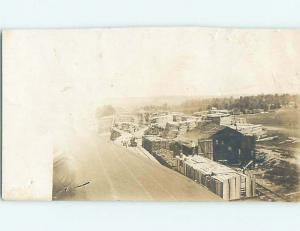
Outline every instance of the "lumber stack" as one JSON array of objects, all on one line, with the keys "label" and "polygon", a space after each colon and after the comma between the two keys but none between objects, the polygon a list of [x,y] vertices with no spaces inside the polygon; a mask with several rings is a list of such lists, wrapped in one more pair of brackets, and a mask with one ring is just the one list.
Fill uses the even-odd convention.
[{"label": "lumber stack", "polygon": [[251,197],[255,196],[255,178],[252,176],[246,175],[216,162],[203,157],[196,155],[198,156],[186,157],[187,156],[182,157],[176,156],[177,163],[177,171],[183,174],[193,180],[206,187],[211,191],[219,196],[225,200],[237,200]]}]

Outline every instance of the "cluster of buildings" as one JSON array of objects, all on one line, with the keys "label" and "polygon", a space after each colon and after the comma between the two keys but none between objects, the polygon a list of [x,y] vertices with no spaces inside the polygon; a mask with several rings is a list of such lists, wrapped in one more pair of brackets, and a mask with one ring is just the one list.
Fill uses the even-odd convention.
[{"label": "cluster of buildings", "polygon": [[255,196],[255,177],[244,174],[244,170],[255,163],[255,150],[256,140],[265,137],[266,130],[260,125],[255,125],[247,123],[245,119],[233,115],[226,110],[218,110],[214,108],[210,111],[196,112],[192,115],[187,115],[177,112],[158,112],[154,113],[144,112],[140,112],[126,122],[122,119],[117,120],[112,127],[111,139],[113,140],[125,133],[131,140],[135,135],[137,130],[143,128],[143,134],[139,137],[135,137],[138,141],[135,143],[139,144],[152,155],[162,164],[179,172],[199,183],[203,185],[221,197],[226,200],[236,200]]}]

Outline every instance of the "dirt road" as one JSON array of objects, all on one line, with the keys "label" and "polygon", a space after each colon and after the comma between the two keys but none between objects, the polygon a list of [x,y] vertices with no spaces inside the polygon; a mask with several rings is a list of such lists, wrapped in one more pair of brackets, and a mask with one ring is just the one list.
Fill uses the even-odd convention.
[{"label": "dirt road", "polygon": [[[117,145],[111,142],[108,135],[104,135],[100,136],[96,134],[81,140],[79,144],[74,145],[74,151],[66,158],[61,159],[59,164],[56,164],[54,168],[54,199],[63,200],[128,200],[151,201],[155,200],[176,201],[193,201],[197,200],[204,201],[217,201],[222,199],[220,198],[203,187],[182,175],[125,148]],[[86,185],[72,190],[72,187],[86,183],[90,182]]]}]

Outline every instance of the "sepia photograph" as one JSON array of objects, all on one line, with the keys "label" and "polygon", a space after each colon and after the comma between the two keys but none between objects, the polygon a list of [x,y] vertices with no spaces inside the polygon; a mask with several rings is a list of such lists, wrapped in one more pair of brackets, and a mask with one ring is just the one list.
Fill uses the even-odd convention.
[{"label": "sepia photograph", "polygon": [[248,202],[297,202],[300,198],[300,93],[300,30],[206,28],[196,27],[145,27],[141,28],[112,28],[77,30],[8,30],[3,33],[3,192],[4,199],[37,200],[171,201]]}]

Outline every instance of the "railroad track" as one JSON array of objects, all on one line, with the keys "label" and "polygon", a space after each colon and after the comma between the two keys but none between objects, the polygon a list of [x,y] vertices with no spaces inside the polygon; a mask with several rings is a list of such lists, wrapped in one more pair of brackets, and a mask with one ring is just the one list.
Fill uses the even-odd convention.
[{"label": "railroad track", "polygon": [[277,202],[275,201],[282,201],[286,202],[289,201],[285,196],[279,194],[272,191],[261,185],[257,183],[256,184],[256,190],[259,196],[262,196],[267,197],[265,198],[269,201]]}]

